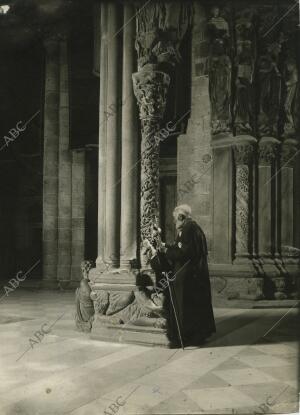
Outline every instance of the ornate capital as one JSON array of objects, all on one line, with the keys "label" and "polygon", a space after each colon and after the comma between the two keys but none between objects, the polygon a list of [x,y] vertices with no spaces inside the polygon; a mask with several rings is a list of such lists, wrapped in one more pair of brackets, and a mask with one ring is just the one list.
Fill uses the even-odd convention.
[{"label": "ornate capital", "polygon": [[251,136],[247,135],[242,135],[234,137],[233,146],[234,155],[235,161],[237,165],[247,165],[251,163],[252,161],[257,142],[255,138]]},{"label": "ornate capital", "polygon": [[295,161],[297,152],[298,151],[297,146],[297,142],[294,140],[287,140],[282,144],[281,149],[280,159],[282,167],[284,165],[288,167],[292,167]]},{"label": "ornate capital", "polygon": [[276,160],[278,153],[280,145],[280,143],[277,139],[273,138],[262,138],[259,143],[259,164],[269,166],[267,165],[272,165],[272,163]]},{"label": "ornate capital", "polygon": [[250,164],[253,158],[254,148],[253,144],[249,143],[241,143],[233,146],[235,161],[237,165],[245,165]]},{"label": "ornate capital", "polygon": [[134,92],[138,102],[140,119],[143,120],[156,118],[157,119],[162,119],[163,117],[166,105],[167,94],[170,81],[170,77],[166,73],[158,71],[151,71],[143,70],[133,74],[133,84]]}]

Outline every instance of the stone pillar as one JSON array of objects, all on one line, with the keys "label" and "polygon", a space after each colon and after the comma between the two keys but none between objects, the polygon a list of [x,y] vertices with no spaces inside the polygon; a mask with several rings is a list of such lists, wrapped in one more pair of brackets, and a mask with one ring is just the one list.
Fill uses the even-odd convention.
[{"label": "stone pillar", "polygon": [[251,223],[251,198],[250,200],[252,183],[252,165],[254,149],[254,145],[256,142],[256,138],[245,136],[240,139],[240,141],[233,146],[236,167],[235,180],[236,184],[235,189],[235,241],[236,245],[235,258],[235,263],[241,263],[250,262],[250,257],[252,253],[252,247],[251,240],[252,236],[250,233],[252,228]]},{"label": "stone pillar", "polygon": [[69,82],[68,73],[69,69],[68,62],[68,53],[67,40],[60,41],[60,75],[59,110],[59,147],[58,170],[58,254],[57,277],[63,288],[70,280],[71,272],[71,252],[72,230],[72,169],[71,152],[69,148]]},{"label": "stone pillar", "polygon": [[281,238],[281,253],[284,265],[287,270],[289,275],[295,277],[299,274],[299,251],[294,247],[296,246],[295,239],[295,230],[294,232],[295,221],[294,208],[295,210],[294,195],[295,186],[297,185],[294,179],[294,168],[297,152],[297,141],[292,139],[287,139],[282,143],[280,161],[281,193],[279,199],[281,210],[280,224],[281,224],[280,232]]},{"label": "stone pillar", "polygon": [[108,15],[107,19],[108,23],[107,40],[107,92],[106,109],[107,113],[111,111],[111,115],[107,117],[106,142],[106,175],[105,198],[105,245],[104,260],[110,267],[114,268],[118,267],[119,263],[120,235],[120,188],[121,184],[120,175],[120,150],[121,146],[120,117],[119,105],[121,96],[121,83],[119,78],[121,63],[121,51],[119,39],[115,34],[120,27],[119,16],[119,5],[111,3],[107,4],[108,10]]},{"label": "stone pillar", "polygon": [[72,278],[71,276],[72,281],[79,281],[81,277],[80,263],[85,259],[85,150],[81,149],[72,151]]},{"label": "stone pillar", "polygon": [[106,173],[105,175],[106,157],[106,126],[107,128],[105,112],[106,110],[107,88],[106,90],[107,82],[107,7],[107,3],[103,2],[101,4],[101,24],[100,26],[101,30],[100,53],[100,84],[99,107],[99,144],[98,167],[98,253],[96,262],[97,267],[103,265],[104,259],[105,227],[105,181]]},{"label": "stone pillar", "polygon": [[136,258],[137,222],[137,213],[138,173],[139,169],[138,158],[138,145],[137,118],[136,103],[134,98],[132,82],[132,74],[136,68],[134,44],[135,38],[135,22],[133,18],[135,11],[134,7],[127,2],[124,6],[123,52],[123,79],[122,84],[123,86],[122,97],[122,156],[121,189],[121,244],[120,255],[121,257],[120,266],[126,268],[130,268],[130,260]]},{"label": "stone pillar", "polygon": [[259,155],[258,178],[258,244],[259,256],[262,262],[263,269],[267,277],[277,277],[281,274],[274,262],[275,244],[275,231],[276,223],[275,212],[273,208],[275,204],[276,197],[275,193],[277,176],[275,169],[277,154],[279,146],[279,142],[277,139],[270,137],[262,137],[259,143]]},{"label": "stone pillar", "polygon": [[44,108],[44,149],[43,172],[43,279],[46,284],[56,286],[57,274],[57,239],[58,235],[57,231],[58,217],[58,157],[59,135],[59,43],[57,39],[52,38],[45,41],[45,85]]},{"label": "stone pillar", "polygon": [[[165,109],[167,92],[170,81],[170,77],[165,72],[143,69],[133,75],[134,90],[139,106],[139,113],[141,121],[142,131],[141,158],[141,237],[142,241],[147,239],[153,242],[152,232],[152,228],[154,224],[158,225],[159,203],[159,142],[155,138],[156,133],[158,133]],[[146,264],[145,258],[142,258],[142,265]]]}]

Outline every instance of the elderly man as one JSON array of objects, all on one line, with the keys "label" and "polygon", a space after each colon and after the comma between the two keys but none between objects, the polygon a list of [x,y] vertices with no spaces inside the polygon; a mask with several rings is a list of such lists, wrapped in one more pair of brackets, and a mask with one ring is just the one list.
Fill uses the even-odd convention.
[{"label": "elderly man", "polygon": [[[200,227],[191,217],[191,208],[187,205],[180,205],[175,208],[173,214],[176,227],[178,233],[174,244],[170,246],[166,245],[161,248],[157,256],[161,264],[162,254],[172,269],[173,276],[169,278],[172,296],[173,298],[168,299],[174,302],[167,307],[172,310],[175,306],[177,316],[171,311],[170,320],[170,335],[172,343],[179,344],[178,327],[179,323],[182,338],[184,345],[195,345],[203,343],[205,339],[215,332],[215,325],[211,299],[211,292],[207,260],[207,247],[205,235]],[[157,268],[157,262],[154,257],[151,261],[151,265]]]}]

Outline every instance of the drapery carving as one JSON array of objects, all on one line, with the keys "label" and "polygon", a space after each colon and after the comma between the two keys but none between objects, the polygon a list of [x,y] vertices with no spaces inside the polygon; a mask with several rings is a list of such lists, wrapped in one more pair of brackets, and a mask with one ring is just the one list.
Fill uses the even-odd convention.
[{"label": "drapery carving", "polygon": [[247,9],[243,9],[238,12],[235,22],[236,42],[236,60],[235,58],[237,76],[236,81],[236,95],[234,107],[235,127],[237,134],[248,134],[253,131],[254,117],[254,95],[253,91],[254,71],[256,55],[256,47],[254,13],[253,10]]},{"label": "drapery carving", "polygon": [[159,130],[161,121],[164,115],[168,88],[170,80],[169,76],[163,72],[157,71],[149,71],[143,70],[133,75],[134,92],[139,105],[139,113],[141,121],[142,129],[141,160],[141,234],[142,240],[147,239],[152,240],[152,231],[154,225],[158,226],[159,188],[159,142],[154,137]]},{"label": "drapery carving", "polygon": [[231,112],[230,108],[231,90],[231,74],[232,66],[230,56],[230,34],[228,22],[220,15],[220,9],[217,7],[212,7],[212,16],[207,25],[208,31],[210,35],[210,40],[211,44],[210,48],[209,67],[209,91],[211,103],[211,119],[212,133],[215,134],[229,132],[231,125]]},{"label": "drapery carving", "polygon": [[151,1],[146,7],[142,7],[138,12],[137,17],[137,25],[136,48],[138,56],[138,70],[148,64],[159,64],[165,62],[175,65],[180,59],[180,53],[179,51],[180,43],[188,28],[191,22],[192,13],[190,3],[181,1],[169,2]]},{"label": "drapery carving", "polygon": [[283,80],[282,107],[283,113],[281,129],[285,138],[294,138],[297,130],[298,130],[300,117],[298,113],[299,111],[299,101],[300,97],[299,84],[299,77],[297,63],[297,42],[295,33],[287,33],[286,36],[283,49],[283,59],[284,61],[282,70]]},{"label": "drapery carving", "polygon": [[259,11],[262,16],[260,23],[259,38],[259,42],[260,46],[259,50],[258,67],[258,87],[259,95],[258,120],[258,131],[261,136],[267,136],[278,137],[278,129],[280,110],[282,83],[282,75],[280,71],[280,62],[282,50],[282,46],[285,40],[283,33],[278,29],[278,25],[272,30],[269,29],[270,24],[266,25],[266,21],[274,21],[279,20],[278,11],[275,9],[267,12],[263,10]]}]

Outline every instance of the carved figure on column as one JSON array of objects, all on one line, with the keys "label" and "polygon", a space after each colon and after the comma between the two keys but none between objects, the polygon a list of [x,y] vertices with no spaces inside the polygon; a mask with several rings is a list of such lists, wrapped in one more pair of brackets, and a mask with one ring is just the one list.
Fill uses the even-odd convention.
[{"label": "carved figure on column", "polygon": [[86,260],[81,263],[82,276],[83,277],[80,283],[80,287],[76,291],[76,309],[75,320],[77,329],[81,331],[87,332],[91,331],[94,313],[94,308],[93,303],[90,297],[91,291],[88,278],[89,272],[93,265],[92,261]]},{"label": "carved figure on column", "polygon": [[230,131],[231,123],[231,113],[230,109],[231,91],[231,74],[232,66],[230,56],[230,37],[229,26],[226,20],[220,16],[220,11],[218,7],[214,7],[212,10],[212,17],[209,21],[207,26],[211,41],[209,64],[209,91],[211,103],[211,121],[213,134],[228,132]]},{"label": "carved figure on column", "polygon": [[236,59],[236,68],[237,72],[236,87],[236,95],[234,109],[235,124],[236,134],[251,134],[253,129],[253,98],[253,80],[256,55],[256,42],[255,35],[254,14],[252,10],[244,9],[238,13],[235,25],[237,42]]},{"label": "carved figure on column", "polygon": [[136,48],[138,56],[138,68],[139,70],[146,65],[151,64],[158,64],[165,63],[175,65],[180,59],[180,54],[179,50],[181,41],[191,23],[191,18],[192,14],[190,5],[186,2],[179,1],[170,3],[166,2],[152,1],[149,5],[138,10],[137,19],[137,25]]},{"label": "carved figure on column", "polygon": [[278,137],[278,128],[280,108],[282,81],[282,76],[279,67],[279,62],[282,49],[282,45],[284,41],[284,37],[282,33],[279,33],[276,39],[271,42],[263,40],[263,45],[258,62],[258,75],[260,96],[259,97],[258,120],[258,128],[260,136],[265,136]]},{"label": "carved figure on column", "polygon": [[297,112],[297,102],[300,98],[299,87],[298,69],[297,67],[296,58],[290,49],[287,56],[284,66],[284,71],[283,73],[285,89],[284,110],[284,136],[287,138],[294,138],[296,133],[297,125],[300,118]]}]

